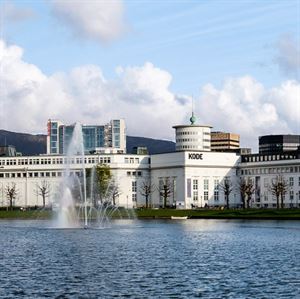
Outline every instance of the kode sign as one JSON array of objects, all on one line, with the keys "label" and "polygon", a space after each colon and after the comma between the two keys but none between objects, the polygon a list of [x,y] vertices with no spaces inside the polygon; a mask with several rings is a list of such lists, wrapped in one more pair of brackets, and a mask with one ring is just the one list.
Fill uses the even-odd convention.
[{"label": "kode sign", "polygon": [[203,154],[201,153],[189,153],[188,155],[188,159],[197,160],[203,160]]}]

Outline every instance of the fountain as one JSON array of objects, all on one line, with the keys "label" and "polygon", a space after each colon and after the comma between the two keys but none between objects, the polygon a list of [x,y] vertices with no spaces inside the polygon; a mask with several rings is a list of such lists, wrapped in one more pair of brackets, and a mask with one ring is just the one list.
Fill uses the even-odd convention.
[{"label": "fountain", "polygon": [[[60,186],[59,196],[55,200],[58,211],[55,221],[55,227],[62,228],[78,228],[82,227],[86,228],[91,227],[91,225],[103,228],[109,225],[111,216],[119,210],[119,208],[114,201],[114,195],[117,188],[112,179],[108,181],[105,192],[102,192],[103,196],[99,197],[98,187],[97,182],[96,167],[94,166],[89,173],[89,194],[87,194],[87,182],[85,165],[84,146],[83,141],[82,128],[80,124],[76,122],[66,156],[67,162]],[[71,170],[71,161],[75,159],[81,162],[80,176],[74,174]]]}]

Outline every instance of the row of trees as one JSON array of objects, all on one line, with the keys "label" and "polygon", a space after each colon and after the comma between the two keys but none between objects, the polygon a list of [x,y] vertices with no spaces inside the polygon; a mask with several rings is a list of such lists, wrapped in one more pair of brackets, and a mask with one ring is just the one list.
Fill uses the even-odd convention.
[{"label": "row of trees", "polygon": [[[14,207],[17,196],[19,192],[17,188],[15,183],[13,183],[10,185],[8,184],[4,189],[4,193],[8,201],[8,206],[11,211]],[[36,185],[36,189],[34,191],[37,196],[42,196],[43,208],[46,206],[46,199],[50,194],[50,190],[51,190],[49,182],[48,182],[44,180],[41,183]]]},{"label": "row of trees", "polygon": [[[86,169],[87,186],[93,186],[88,190],[93,201],[93,205],[96,206],[103,203],[108,198],[112,199],[112,204],[116,206],[116,199],[120,193],[119,188],[112,176],[110,168],[106,164],[102,164],[97,166],[94,170],[90,169]],[[42,198],[42,204],[43,208],[46,207],[46,199],[50,196],[51,190],[51,186],[49,182],[44,179],[40,184],[36,184],[34,192],[37,196]],[[19,192],[17,188],[15,183],[9,184],[4,188],[4,193],[8,201],[8,205],[10,209],[13,209]],[[77,199],[81,196],[82,192],[82,186],[83,182],[78,181],[73,183],[71,190],[73,198]]]},{"label": "row of trees", "polygon": [[[112,176],[109,166],[103,165],[97,165],[93,176],[89,168],[86,173],[88,185],[93,187],[90,191],[94,206],[104,203],[108,198],[114,206],[116,204],[116,200],[120,193],[118,185]],[[288,182],[280,175],[273,179],[268,189],[276,199],[277,203],[277,208],[284,208],[284,199],[289,187]],[[242,206],[244,208],[250,208],[251,201],[255,192],[254,182],[249,178],[241,178],[237,186],[241,196]],[[50,196],[51,188],[50,183],[44,180],[41,183],[36,185],[35,194],[42,198],[43,207],[46,207],[46,198]],[[165,180],[158,190],[159,194],[163,200],[163,208],[168,207],[168,201],[172,193],[174,192],[170,181]],[[145,199],[145,207],[149,208],[150,204],[149,203],[150,196],[156,189],[154,185],[148,180],[144,180],[141,185],[139,192]],[[235,187],[229,179],[225,179],[219,186],[224,195],[225,203],[225,207],[229,208],[230,195],[235,188]],[[13,210],[14,203],[18,195],[18,191],[14,183],[6,186],[4,192],[9,203],[9,208]],[[72,190],[74,198],[78,197],[81,191],[77,190],[80,186]],[[91,184],[91,180],[94,180],[94,184]]]},{"label": "row of trees", "polygon": [[[287,192],[288,192],[289,186],[288,182],[284,178],[284,177],[280,175],[273,179],[268,188],[272,195],[276,198],[277,204],[277,208],[284,208],[284,199]],[[243,209],[250,208],[252,198],[255,191],[255,186],[253,180],[249,178],[241,178],[238,184],[238,189],[241,195],[242,207]],[[225,203],[225,208],[229,208],[230,195],[235,188],[235,187],[229,179],[225,179],[218,187],[221,189],[224,195]],[[159,190],[159,194],[163,199],[163,208],[167,207],[167,202],[173,191],[172,186],[169,181],[165,181]],[[145,205],[147,209],[149,206],[149,199],[150,195],[155,189],[153,184],[148,181],[144,181],[142,184],[140,194],[145,197]]]},{"label": "row of trees", "polygon": [[[271,183],[268,187],[268,189],[271,193],[276,199],[277,203],[277,208],[284,208],[284,200],[285,196],[289,189],[289,185],[282,175],[280,175],[273,179]],[[242,206],[245,210],[245,208],[250,208],[250,204],[254,193],[255,193],[255,188],[253,180],[249,178],[241,178],[238,184],[238,189],[240,193],[242,202]],[[226,208],[229,208],[229,201],[230,193],[234,190],[234,186],[230,181],[225,179],[223,183],[219,185],[221,189],[224,193],[226,204]]]}]

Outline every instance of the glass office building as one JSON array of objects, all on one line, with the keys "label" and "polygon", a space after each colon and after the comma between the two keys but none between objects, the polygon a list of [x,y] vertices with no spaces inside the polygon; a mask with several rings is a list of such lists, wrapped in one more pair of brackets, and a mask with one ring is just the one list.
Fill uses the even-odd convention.
[{"label": "glass office building", "polygon": [[[126,153],[126,132],[125,121],[122,119],[115,119],[117,120],[112,120],[108,123],[104,125],[82,125],[83,140],[85,153],[93,153],[97,152],[102,153]],[[47,150],[47,154],[66,154],[73,135],[75,124],[69,125],[64,125],[62,122],[54,120],[48,120]]]}]

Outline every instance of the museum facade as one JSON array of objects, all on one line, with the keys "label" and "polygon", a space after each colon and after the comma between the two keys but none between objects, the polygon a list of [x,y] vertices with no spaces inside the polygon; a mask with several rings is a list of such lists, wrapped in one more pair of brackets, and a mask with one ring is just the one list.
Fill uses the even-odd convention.
[{"label": "museum facade", "polygon": [[293,207],[300,207],[300,150],[292,151],[241,155],[237,152],[214,152],[209,150],[210,126],[203,126],[195,125],[191,117],[191,124],[175,126],[177,148],[176,152],[150,155],[115,153],[95,153],[82,156],[71,156],[52,154],[33,156],[0,157],[0,206],[4,207],[8,206],[7,189],[15,185],[16,193],[13,206],[24,207],[42,206],[43,202],[38,190],[41,185],[46,182],[49,189],[46,200],[46,205],[51,206],[61,195],[59,190],[65,176],[81,177],[84,169],[90,169],[103,164],[108,166],[118,190],[115,202],[119,206],[128,208],[145,207],[146,201],[144,189],[146,184],[151,187],[147,204],[152,207],[171,207],[188,209],[206,207],[221,207],[226,204],[225,199],[224,182],[230,182],[229,207],[241,207],[242,203],[239,183],[241,179],[251,180],[255,188],[250,201],[250,206],[254,208],[276,208],[276,199],[272,193],[271,188],[272,182],[280,175],[287,184],[287,190],[284,197],[284,206],[288,208]]}]

